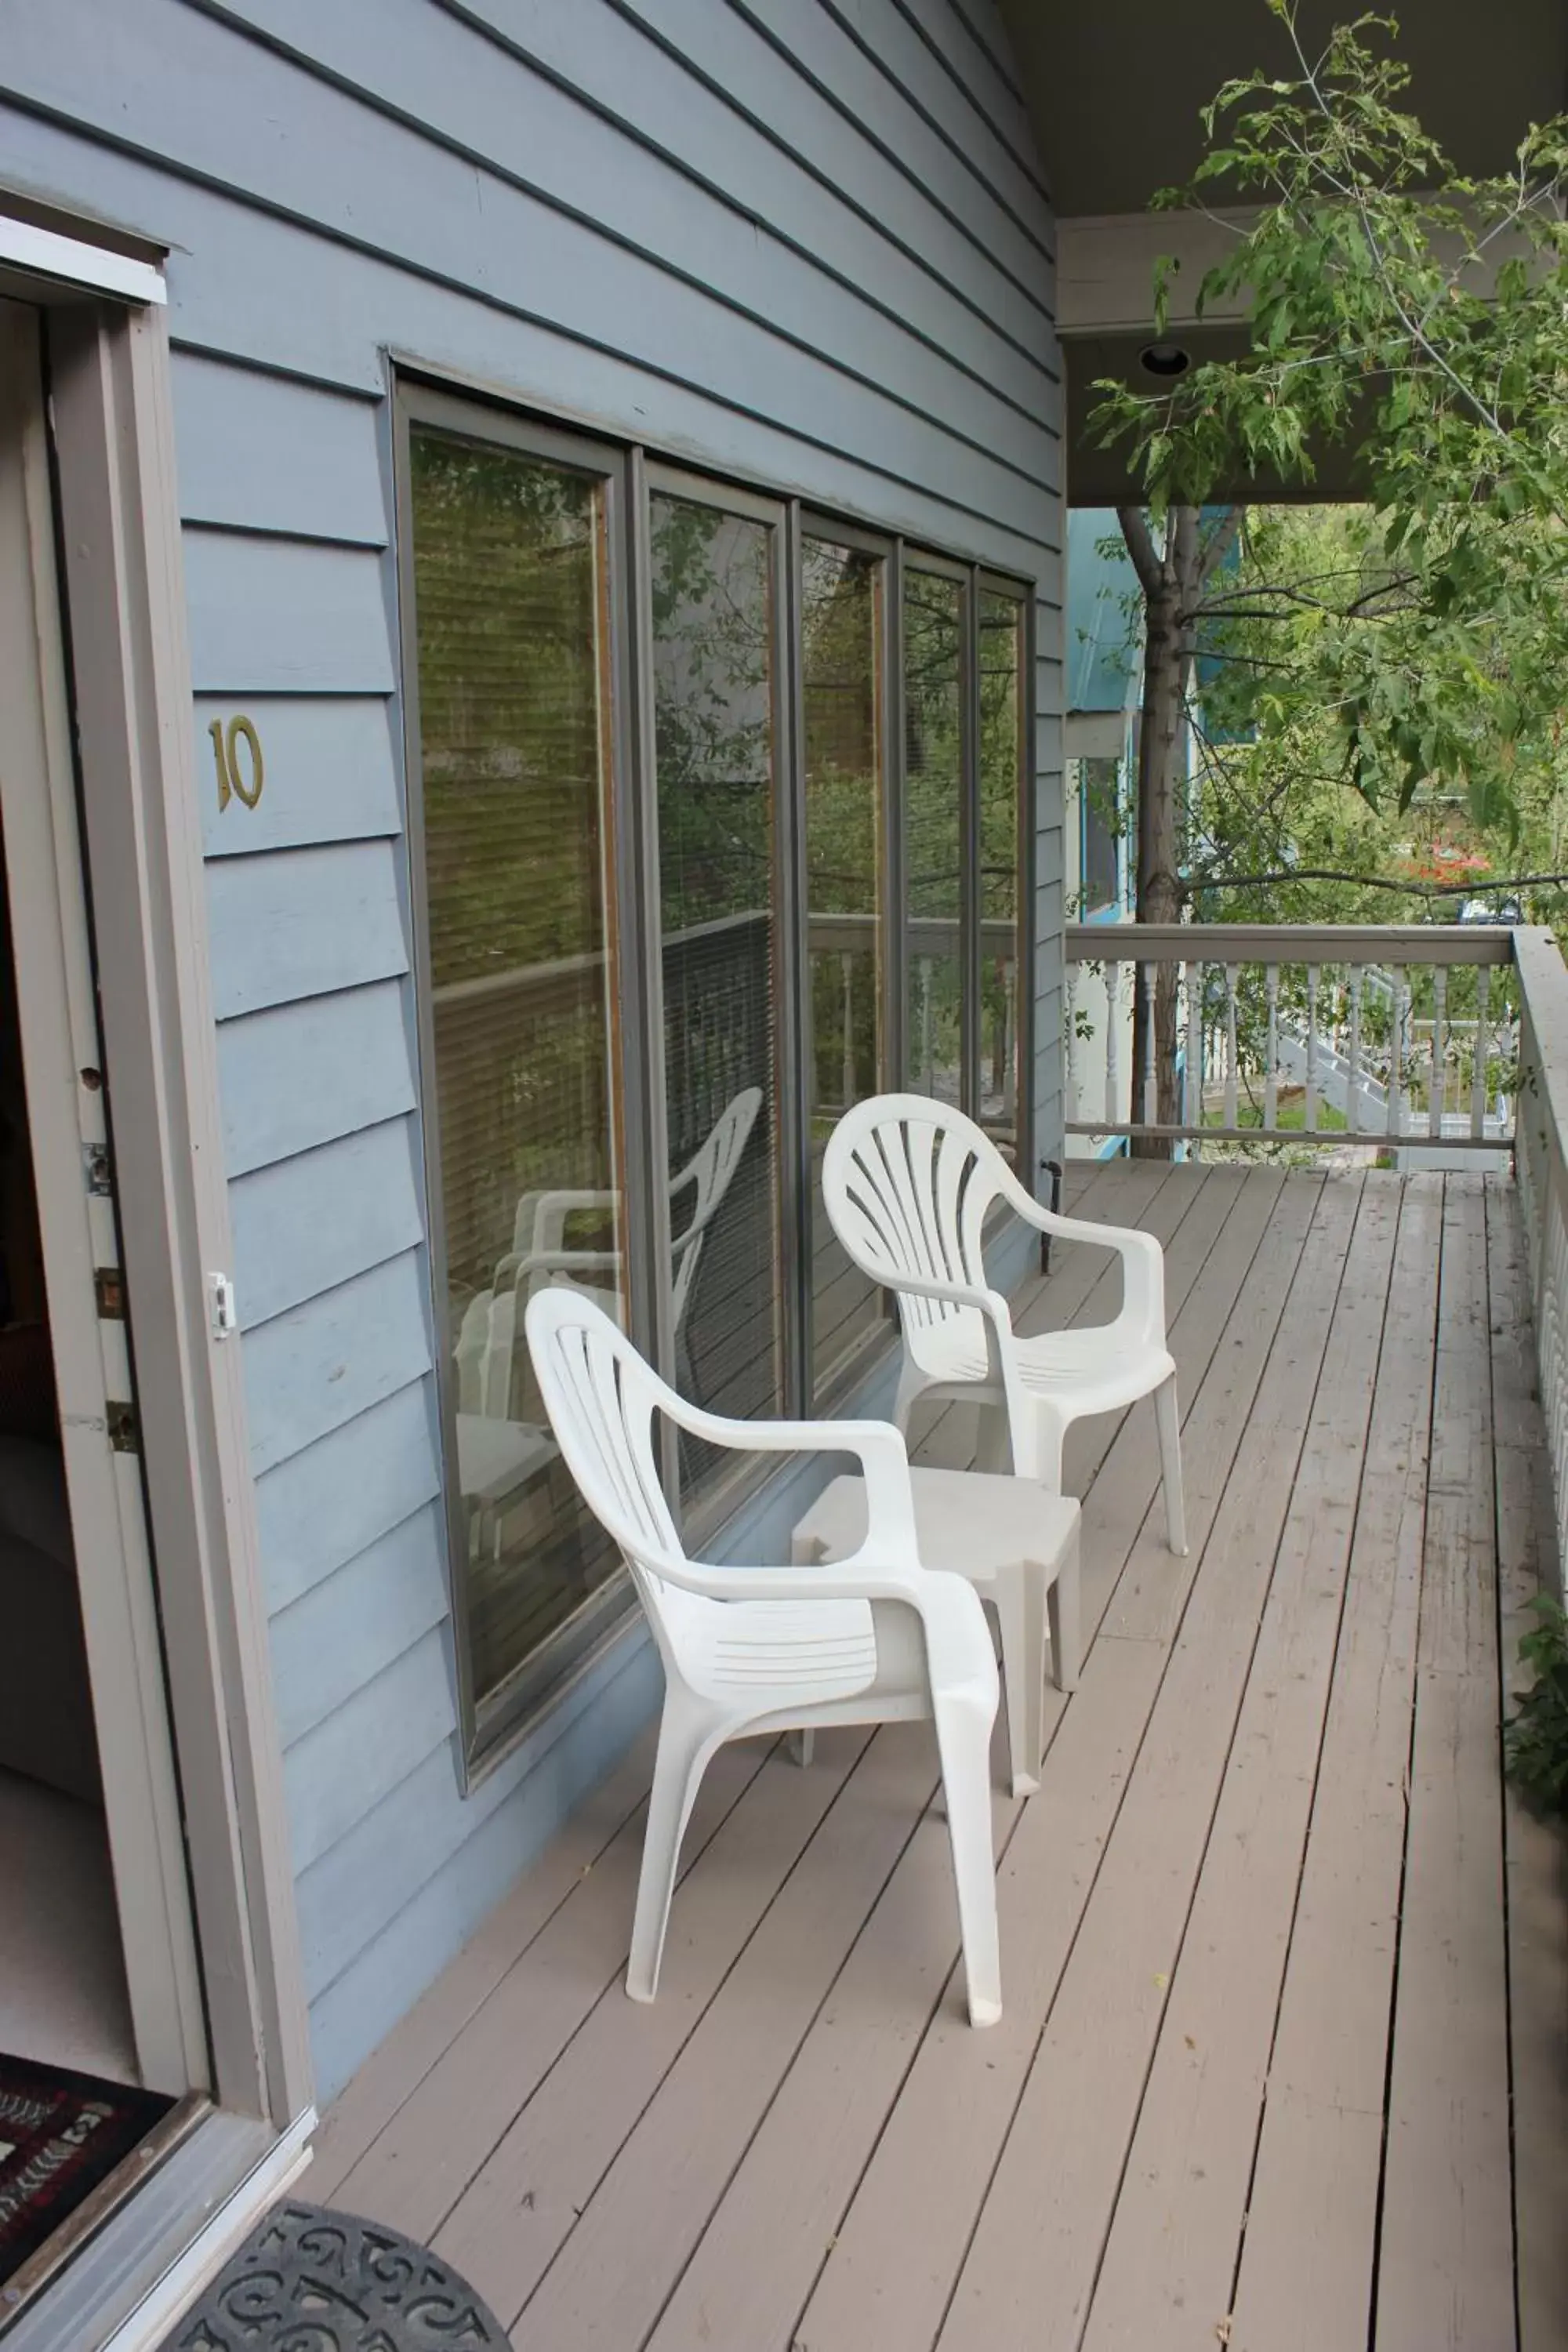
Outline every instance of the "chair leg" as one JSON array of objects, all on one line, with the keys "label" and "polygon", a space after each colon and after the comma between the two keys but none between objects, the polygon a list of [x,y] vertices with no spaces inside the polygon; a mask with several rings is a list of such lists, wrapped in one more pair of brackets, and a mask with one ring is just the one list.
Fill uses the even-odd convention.
[{"label": "chair leg", "polygon": [[1022,1433],[1013,1448],[1015,1474],[1043,1484],[1053,1495],[1063,1493],[1063,1457],[1068,1416],[1065,1414],[1055,1399],[1040,1396],[1034,1400],[1035,1410],[1028,1416],[1026,1434]]},{"label": "chair leg", "polygon": [[1080,1588],[1079,1539],[1075,1529],[1069,1550],[1048,1591],[1047,1599],[1054,1678],[1059,1690],[1068,1695],[1077,1690],[1081,1665]]},{"label": "chair leg", "polygon": [[672,1692],[667,1695],[652,1783],[626,1983],[626,1993],[635,2000],[651,2003],[656,1994],[682,1836],[705,1767],[721,1738],[709,1717],[683,1701],[684,1694]]},{"label": "chair leg", "polygon": [[891,1416],[896,1428],[907,1438],[913,1407],[926,1389],[928,1381],[907,1352],[903,1359]]},{"label": "chair leg", "polygon": [[1043,1740],[1043,1683],[1045,1661],[1047,1605],[1040,1570],[1026,1563],[1007,1570],[998,1578],[995,1595],[1002,1638],[1003,1675],[1007,1713],[1011,1788],[1014,1798],[1025,1797],[1037,1790]]},{"label": "chair leg", "polygon": [[1177,1557],[1185,1557],[1189,1549],[1185,1528],[1180,1438],[1180,1420],[1175,1378],[1173,1373],[1155,1393],[1154,1402],[1157,1423],[1169,1549]]},{"label": "chair leg", "polygon": [[976,1449],[974,1460],[975,1470],[994,1475],[1010,1475],[1015,1469],[1012,1441],[1006,1408],[1001,1404],[982,1404],[977,1409]]},{"label": "chair leg", "polygon": [[815,1739],[815,1728],[808,1727],[795,1730],[786,1735],[788,1748],[795,1761],[803,1769],[810,1766],[813,1760]]},{"label": "chair leg", "polygon": [[975,1695],[936,1696],[934,1705],[965,1969],[970,2022],[976,2028],[996,2023],[1002,2014],[997,1911],[990,1792],[989,1746],[995,1702],[986,1705]]}]

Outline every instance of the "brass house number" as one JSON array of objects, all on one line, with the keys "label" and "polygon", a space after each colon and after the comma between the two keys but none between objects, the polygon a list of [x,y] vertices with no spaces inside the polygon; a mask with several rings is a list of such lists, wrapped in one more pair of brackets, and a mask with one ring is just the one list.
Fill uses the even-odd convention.
[{"label": "brass house number", "polygon": [[253,810],[260,799],[264,782],[264,761],[258,731],[248,716],[235,716],[226,724],[215,718],[207,729],[213,744],[216,770],[218,807],[221,813],[234,797]]}]

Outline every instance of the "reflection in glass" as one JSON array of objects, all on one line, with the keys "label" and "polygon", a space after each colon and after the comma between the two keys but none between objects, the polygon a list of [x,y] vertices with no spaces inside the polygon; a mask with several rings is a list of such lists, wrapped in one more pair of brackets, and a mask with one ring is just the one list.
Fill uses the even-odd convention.
[{"label": "reflection in glass", "polygon": [[802,638],[805,847],[811,1030],[809,1113],[813,1187],[813,1393],[821,1400],[868,1335],[884,1326],[881,1295],[849,1264],[826,1219],[820,1190],[821,1156],[832,1127],[846,1108],[877,1092],[880,1084],[882,730],[880,682],[883,565],[879,558],[808,536],[803,541]]},{"label": "reflection in glass", "polygon": [[907,1082],[910,1088],[957,1105],[962,1099],[962,793],[963,590],[959,582],[910,566],[904,574],[905,845],[908,926]]},{"label": "reflection in glass", "polygon": [[[735,1417],[776,1414],[781,1402],[781,1303],[777,1245],[773,855],[774,689],[772,529],[763,523],[658,492],[650,500],[656,749],[672,1255],[670,1294],[678,1386],[706,1408]],[[682,1460],[686,1499],[708,1487],[731,1457],[692,1446]]]},{"label": "reflection in glass", "polygon": [[462,1500],[469,1673],[479,1703],[582,1612],[617,1567],[555,1454],[529,1373],[521,1313],[533,1286],[561,1276],[592,1285],[620,1313],[619,1213],[611,1108],[610,967],[607,950],[608,718],[604,492],[597,483],[532,457],[417,425],[411,432],[413,566],[417,637],[426,887],[445,1250],[444,1281],[457,1406],[447,1480]]},{"label": "reflection in glass", "polygon": [[1020,782],[1023,732],[1021,699],[1023,607],[1012,597],[983,591],[979,604],[979,833],[981,994],[980,1066],[975,1095],[977,1118],[1012,1160],[1017,1148],[1018,940],[1020,849]]}]

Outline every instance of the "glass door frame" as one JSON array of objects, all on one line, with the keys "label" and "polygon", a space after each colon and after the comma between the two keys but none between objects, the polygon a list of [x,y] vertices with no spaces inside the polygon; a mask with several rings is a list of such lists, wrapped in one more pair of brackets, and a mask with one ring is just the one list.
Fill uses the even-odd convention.
[{"label": "glass door frame", "polygon": [[[796,942],[804,929],[804,834],[797,800],[798,689],[790,661],[798,606],[798,504],[638,454],[637,457],[635,612],[637,617],[639,783],[644,935],[639,977],[649,1024],[647,1068],[658,1111],[648,1129],[648,1163],[656,1170],[668,1169],[656,729],[651,501],[661,495],[760,524],[768,530],[773,731],[772,747],[773,927],[773,984],[775,1012],[773,1168],[776,1217],[774,1236],[779,1415],[798,1415],[809,1363],[799,1301],[810,1280],[809,1256],[802,1244],[799,1171],[810,1145],[803,1113],[804,1029],[798,995],[803,975]],[[686,1515],[685,1538],[700,1543],[736,1507],[738,1476],[728,1477]],[[668,1382],[678,1384],[668,1280],[657,1280],[656,1364]],[[671,1231],[668,1189],[653,1185],[650,1274],[669,1265]],[[667,1444],[665,1472],[672,1498],[679,1493],[671,1444]]]},{"label": "glass door frame", "polygon": [[[575,1646],[553,1639],[476,1704],[468,1642],[461,1497],[455,1491],[455,1381],[437,1310],[446,1265],[420,767],[417,619],[414,592],[409,430],[416,422],[543,460],[603,486],[610,695],[605,931],[613,974],[609,1076],[614,1145],[622,1193],[628,1335],[673,1383],[677,1366],[668,1275],[671,1232],[660,901],[650,499],[661,493],[768,528],[773,699],[775,1276],[780,1413],[792,1418],[834,1409],[866,1374],[875,1351],[869,1345],[849,1360],[824,1400],[814,1399],[809,1086],[810,1015],[804,665],[796,661],[804,607],[803,542],[812,537],[868,555],[881,565],[879,888],[883,895],[880,987],[881,1087],[901,1087],[908,1040],[909,944],[904,593],[910,569],[950,580],[960,587],[960,846],[963,1097],[973,1116],[982,1046],[980,600],[992,593],[1015,602],[1020,613],[1016,1069],[1019,1177],[1033,1191],[1034,961],[1036,932],[1036,584],[810,503],[679,464],[519,405],[515,394],[400,365],[395,373],[394,443],[407,845],[421,1122],[446,1520],[463,1787],[471,1787],[510,1751],[517,1732],[587,1672],[636,1610],[629,1577],[620,1569],[579,1610]],[[752,1474],[728,1478],[688,1513],[687,1539],[704,1543],[744,1504],[758,1481]],[[672,1495],[678,1491],[672,1446],[665,1462]]]},{"label": "glass door frame", "polygon": [[658,1205],[640,1162],[626,1148],[644,1107],[642,1040],[647,1017],[639,980],[645,962],[637,782],[643,763],[633,756],[635,717],[631,595],[633,487],[627,451],[584,434],[536,422],[508,404],[440,388],[400,373],[395,407],[398,602],[402,659],[405,824],[408,865],[420,1124],[435,1367],[442,1451],[442,1496],[458,1718],[458,1754],[465,1791],[507,1752],[513,1729],[588,1669],[637,1605],[623,1564],[490,1692],[476,1691],[468,1584],[468,1521],[454,1469],[457,1460],[457,1381],[447,1331],[447,1249],[424,802],[411,433],[419,425],[554,466],[601,487],[609,715],[602,803],[610,838],[604,864],[609,1022],[607,1038],[612,1161],[621,1194],[623,1276],[629,1331],[637,1345],[649,1347],[657,1307],[647,1230]]}]

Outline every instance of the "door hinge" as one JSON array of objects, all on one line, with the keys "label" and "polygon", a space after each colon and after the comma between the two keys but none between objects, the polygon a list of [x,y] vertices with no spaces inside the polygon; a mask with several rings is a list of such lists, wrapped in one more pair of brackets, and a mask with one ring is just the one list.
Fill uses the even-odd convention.
[{"label": "door hinge", "polygon": [[85,1189],[89,1195],[97,1197],[111,1197],[113,1190],[112,1164],[107,1145],[100,1143],[85,1143],[82,1148]]},{"label": "door hinge", "polygon": [[233,1334],[238,1328],[235,1286],[232,1277],[223,1273],[210,1273],[207,1277],[212,1330],[216,1339],[223,1339]]},{"label": "door hinge", "polygon": [[117,1452],[140,1454],[141,1449],[140,1428],[137,1409],[133,1403],[118,1401],[108,1401],[106,1407],[106,1424],[111,1448]]},{"label": "door hinge", "polygon": [[100,1319],[124,1320],[126,1317],[124,1281],[122,1270],[117,1267],[100,1267],[94,1269],[94,1284],[98,1314]]}]

